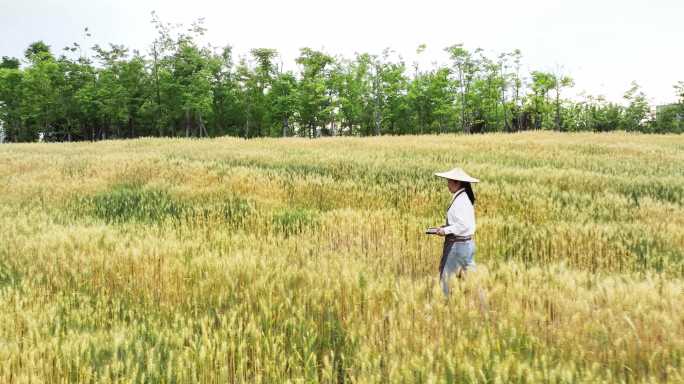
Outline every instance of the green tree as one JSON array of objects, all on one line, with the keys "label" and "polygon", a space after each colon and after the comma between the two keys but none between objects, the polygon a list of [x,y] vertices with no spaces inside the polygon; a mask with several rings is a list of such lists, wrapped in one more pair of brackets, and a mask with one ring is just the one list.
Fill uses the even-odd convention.
[{"label": "green tree", "polygon": [[312,138],[317,136],[317,129],[323,127],[326,121],[326,117],[329,113],[331,105],[331,101],[327,89],[326,84],[328,77],[328,67],[334,64],[334,59],[325,53],[308,48],[301,48],[299,57],[295,60],[301,67],[301,78],[298,95],[298,102],[299,119],[300,126],[306,129],[299,133],[307,135]]},{"label": "green tree", "polygon": [[[243,76],[247,118],[248,122],[246,126],[247,137],[256,136],[263,136],[269,133],[271,126],[271,112],[267,95],[271,90],[274,77],[276,73],[276,68],[274,61],[278,54],[276,50],[265,48],[251,49],[251,54],[255,62],[255,68],[249,68],[243,63],[244,68],[240,69]],[[250,129],[250,123],[253,128],[254,129]]]},{"label": "green tree", "polygon": [[117,138],[121,138],[121,125],[127,118],[128,110],[127,106],[128,102],[128,95],[121,79],[122,68],[127,55],[127,49],[122,46],[111,44],[109,50],[104,49],[96,45],[92,48],[96,51],[96,58],[100,60],[103,67],[98,73],[97,81],[95,89],[94,100],[97,106],[97,116],[100,122],[97,137],[103,139],[112,136]]},{"label": "green tree", "polygon": [[64,73],[50,51],[43,50],[46,46],[41,43],[33,43],[27,51],[27,59],[32,63],[23,73],[21,92],[21,110],[23,125],[22,130],[15,135],[17,141],[32,141],[38,139],[40,134],[51,136],[59,130],[55,123],[62,117],[62,106],[60,102],[59,86],[63,81]]},{"label": "green tree", "polygon": [[10,57],[6,56],[2,56],[2,58],[0,62],[0,69],[19,69],[20,65],[20,62],[18,58]]},{"label": "green tree", "polygon": [[42,41],[37,41],[30,44],[28,48],[24,52],[24,56],[30,63],[34,64],[41,61],[46,60],[53,60],[55,59],[51,51],[50,46],[46,44]]},{"label": "green tree", "polygon": [[641,91],[639,85],[633,81],[628,91],[623,95],[628,104],[624,111],[624,114],[622,120],[621,128],[630,131],[642,130],[642,129],[650,111],[650,107],[646,99],[646,95]]},{"label": "green tree", "polygon": [[338,96],[337,105],[339,112],[341,132],[345,132],[350,135],[358,133],[362,133],[362,127],[364,116],[369,108],[369,104],[371,97],[371,82],[370,78],[371,64],[371,58],[369,54],[366,53],[362,54],[357,54],[355,60],[342,60],[337,62],[334,69],[331,72],[331,86],[335,88],[335,92]]},{"label": "green tree", "polygon": [[460,103],[459,107],[461,116],[460,120],[462,133],[470,133],[471,127],[469,101],[472,82],[477,71],[477,64],[474,60],[472,54],[464,48],[462,44],[456,44],[444,49],[449,54],[452,61],[452,68],[456,78],[456,82]]},{"label": "green tree", "polygon": [[554,78],[553,80],[555,95],[555,109],[554,128],[559,131],[563,129],[561,93],[562,88],[568,88],[574,86],[574,82],[572,78],[568,76],[561,75],[556,73],[557,74],[553,74]]},{"label": "green tree", "polygon": [[679,98],[679,104],[684,105],[684,81],[679,81],[674,87],[677,95]]},{"label": "green tree", "polygon": [[[152,23],[157,33],[146,56],[113,43],[106,48],[93,46],[95,66],[90,60],[84,43],[73,43],[57,58],[45,42],[36,40],[24,52],[24,62],[4,55],[0,61],[0,117],[7,141],[32,141],[42,136],[48,140],[76,140],[135,137],[145,135],[168,136],[211,136],[224,134],[248,137],[274,136],[365,135],[459,132],[465,133],[540,129],[605,131],[619,129],[653,132],[680,132],[684,123],[684,82],[674,86],[680,103],[663,109],[652,119],[646,98],[635,83],[624,95],[625,106],[611,103],[600,97],[588,96],[579,101],[562,98],[564,90],[574,84],[569,76],[538,71],[528,75],[521,73],[521,52],[516,50],[491,57],[481,49],[467,50],[461,43],[446,47],[449,63],[424,69],[416,63],[410,75],[402,58],[392,59],[394,53],[387,48],[379,54],[357,53],[351,60],[303,47],[297,60],[299,72],[283,72],[275,49],[263,48],[253,49],[234,66],[231,46],[219,50],[197,43],[205,32],[202,18],[187,28],[162,22],[153,11]],[[417,50],[419,54],[427,48],[423,43]]]},{"label": "green tree", "polygon": [[23,81],[24,73],[17,68],[13,68],[10,66],[0,67],[0,125],[2,125],[4,136],[4,140],[15,142],[30,139],[23,136],[23,131],[22,126],[23,122],[22,107],[22,98],[20,97],[23,87]]},{"label": "green tree", "polygon": [[483,50],[477,50],[477,56],[473,62],[475,70],[471,87],[471,91],[468,97],[472,118],[471,127],[471,132],[480,132],[495,131],[503,129],[503,121],[500,109],[502,90],[504,86],[504,80],[501,76],[501,71],[500,64],[490,59],[485,55]]},{"label": "green tree", "polygon": [[154,89],[154,97],[156,104],[157,126],[161,136],[167,131],[176,135],[181,134],[187,137],[192,136],[207,136],[208,132],[205,124],[205,116],[211,113],[211,108],[213,104],[213,90],[212,86],[213,78],[211,57],[213,52],[208,48],[200,48],[195,41],[206,32],[201,18],[192,23],[191,27],[179,32],[175,31],[182,26],[175,27],[161,22],[153,12],[153,23],[159,33],[152,46],[152,66]]},{"label": "green tree", "polygon": [[173,86],[169,89],[177,96],[184,114],[185,136],[208,136],[203,117],[210,113],[213,97],[211,83],[211,74],[207,60],[208,53],[199,49],[191,38],[181,38],[178,43],[178,49],[171,62]]},{"label": "green tree", "polygon": [[273,116],[273,129],[274,136],[279,122],[282,133],[282,137],[288,137],[291,133],[291,122],[297,110],[297,80],[292,72],[286,72],[282,73],[278,73],[273,80],[271,91],[268,96],[272,116]]},{"label": "green tree", "polygon": [[676,96],[679,98],[678,103],[671,105],[666,105],[658,107],[655,121],[650,124],[654,131],[660,133],[670,132],[679,133],[684,133],[684,82],[679,81],[674,87]]},{"label": "green tree", "polygon": [[534,127],[537,129],[550,128],[550,117],[549,119],[550,109],[549,94],[551,90],[556,88],[557,84],[556,78],[553,74],[539,71],[535,71],[531,73],[532,81],[531,88],[533,92],[529,99],[530,105],[534,115]]},{"label": "green tree", "polygon": [[405,76],[405,64],[401,61],[397,63],[386,63],[382,71],[382,76],[384,95],[383,110],[383,114],[385,126],[385,132],[393,134],[408,133],[410,129],[409,123],[408,102],[406,95],[408,90],[408,80]]},{"label": "green tree", "polygon": [[429,133],[446,132],[451,118],[455,112],[452,108],[454,98],[449,79],[449,68],[438,68],[432,70],[420,72],[413,80],[409,86],[407,97],[408,102],[412,109],[414,114],[414,123],[417,124],[418,133]]},{"label": "green tree", "polygon": [[213,99],[212,114],[210,117],[210,135],[216,135],[222,134],[239,135],[243,126],[241,109],[239,103],[240,93],[233,68],[232,49],[230,46],[226,46],[219,53],[215,53],[210,56],[208,62],[208,68],[211,75],[211,83]]}]

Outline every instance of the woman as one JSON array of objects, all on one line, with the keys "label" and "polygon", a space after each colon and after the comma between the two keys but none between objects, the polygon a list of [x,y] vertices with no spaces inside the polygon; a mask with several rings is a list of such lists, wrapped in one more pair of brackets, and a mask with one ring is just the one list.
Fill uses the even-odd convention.
[{"label": "woman", "polygon": [[473,257],[475,249],[473,238],[475,231],[475,218],[474,211],[475,197],[470,183],[476,183],[480,181],[470,176],[460,168],[455,168],[447,172],[435,173],[438,177],[446,178],[449,191],[454,194],[446,214],[446,224],[438,229],[436,234],[445,238],[440,266],[440,283],[445,296],[449,296],[449,279],[455,272],[459,278],[464,278],[467,271],[475,268]]}]

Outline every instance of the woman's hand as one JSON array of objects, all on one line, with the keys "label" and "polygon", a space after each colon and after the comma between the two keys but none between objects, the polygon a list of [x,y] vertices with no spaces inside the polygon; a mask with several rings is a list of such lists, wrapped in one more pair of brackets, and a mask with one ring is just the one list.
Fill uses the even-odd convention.
[{"label": "woman's hand", "polygon": [[438,228],[436,234],[439,236],[445,236],[446,234],[443,228]]}]

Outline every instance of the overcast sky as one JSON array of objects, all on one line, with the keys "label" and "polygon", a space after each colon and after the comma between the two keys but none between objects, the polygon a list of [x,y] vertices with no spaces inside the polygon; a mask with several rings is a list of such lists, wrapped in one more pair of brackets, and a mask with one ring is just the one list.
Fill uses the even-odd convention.
[{"label": "overcast sky", "polygon": [[[199,0],[184,1],[140,0],[0,0],[0,55],[20,56],[30,42],[42,39],[56,52],[75,41],[86,45],[116,43],[146,52],[156,34],[150,23],[150,12],[155,9],[162,20],[189,25],[195,18],[204,17],[207,30],[206,41],[215,46],[233,45],[236,54],[246,54],[250,48],[266,47],[279,49],[286,68],[293,68],[299,48],[306,46],[350,57],[356,52],[380,53],[384,47],[391,47],[410,64],[416,59],[416,47],[423,42],[428,46],[420,61],[426,69],[432,61],[447,62],[443,47],[462,42],[466,48],[483,48],[493,55],[521,48],[524,58],[524,73],[532,70],[561,71],[576,79],[575,95],[583,91],[619,102],[632,80],[638,81],[654,104],[675,101],[673,85],[684,78],[684,0],[481,0],[477,1],[399,0],[265,0],[221,1]],[[86,41],[83,34],[84,26],[90,27],[92,37]]]}]

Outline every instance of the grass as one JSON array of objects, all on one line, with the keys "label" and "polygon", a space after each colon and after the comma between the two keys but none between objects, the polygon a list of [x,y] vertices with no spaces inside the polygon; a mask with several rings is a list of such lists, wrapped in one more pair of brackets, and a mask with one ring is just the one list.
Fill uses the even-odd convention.
[{"label": "grass", "polygon": [[[684,151],[684,136],[625,134],[565,134],[537,133],[459,136],[305,139],[146,139],[85,143],[1,145],[0,155],[0,383],[46,382],[121,383],[359,382],[492,383],[684,382]],[[445,301],[436,282],[441,241],[421,234],[425,227],[441,223],[449,196],[444,182],[431,174],[458,165],[484,181],[477,185],[477,270],[463,282],[453,282],[454,297]]]}]

